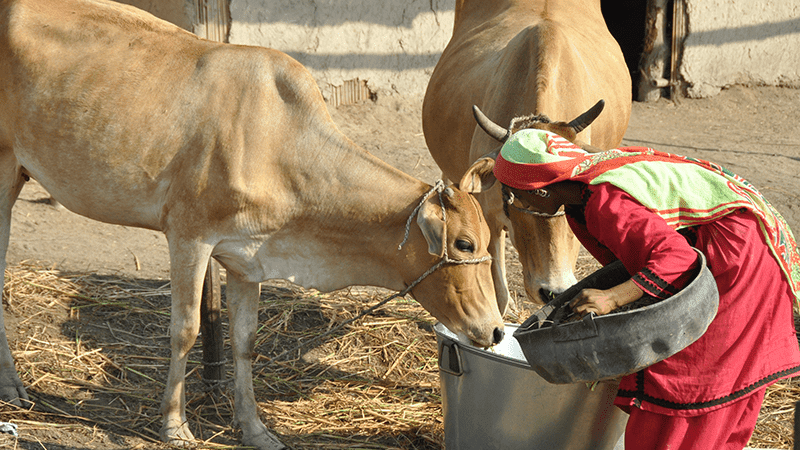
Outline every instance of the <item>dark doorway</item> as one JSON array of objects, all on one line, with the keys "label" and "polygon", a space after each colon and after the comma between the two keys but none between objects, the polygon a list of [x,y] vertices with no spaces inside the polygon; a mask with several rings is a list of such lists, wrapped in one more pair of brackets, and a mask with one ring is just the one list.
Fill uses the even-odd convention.
[{"label": "dark doorway", "polygon": [[639,69],[639,63],[643,50],[647,4],[647,0],[601,0],[601,7],[608,29],[619,44],[621,48],[632,79],[632,89],[633,98],[637,98],[636,94],[640,76]]}]

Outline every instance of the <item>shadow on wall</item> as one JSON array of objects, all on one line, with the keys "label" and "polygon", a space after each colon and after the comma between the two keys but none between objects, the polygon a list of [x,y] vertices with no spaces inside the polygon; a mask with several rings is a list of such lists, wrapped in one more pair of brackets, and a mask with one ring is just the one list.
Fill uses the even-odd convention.
[{"label": "shadow on wall", "polygon": [[800,17],[783,21],[738,27],[695,32],[690,33],[692,40],[685,45],[717,45],[736,42],[757,41],[785,35],[800,34]]},{"label": "shadow on wall", "polygon": [[[238,21],[249,24],[270,23],[281,23],[311,27],[338,26],[349,23],[366,23],[394,28],[412,29],[414,22],[420,15],[430,13],[439,14],[455,11],[455,0],[408,0],[400,15],[395,7],[375,10],[374,14],[364,14],[364,0],[306,0],[299,2],[291,0],[276,0],[275,5],[261,11],[251,9],[247,15],[244,10],[236,12],[236,4],[232,4],[232,16]],[[443,45],[438,51],[382,54],[370,53],[335,54],[310,51],[282,50],[308,67],[319,70],[340,69],[379,69],[393,67],[432,70],[444,49]],[[643,46],[645,9],[646,3],[639,0],[602,0],[602,8],[608,27],[621,46],[632,77],[638,78],[638,66]],[[443,32],[449,36],[452,31],[451,25],[443,25]]]},{"label": "shadow on wall", "polygon": [[148,12],[164,20],[166,20],[187,30],[191,31],[192,26],[190,18],[187,15],[184,2],[176,0],[114,0],[120,3],[130,5]]},{"label": "shadow on wall", "polygon": [[[262,13],[240,15],[232,14],[236,21],[247,23],[284,23],[312,27],[337,26],[349,23],[367,23],[378,25],[411,29],[413,23],[419,15],[432,12],[437,13],[455,10],[455,0],[410,0],[405,2],[405,7],[400,15],[396,15],[396,8],[370,9],[370,14],[365,14],[365,0],[271,0],[268,14]],[[234,10],[238,7],[234,2],[230,8]],[[245,3],[244,8],[251,8]]]},{"label": "shadow on wall", "polygon": [[[238,39],[235,43],[261,45],[278,49],[288,54],[316,73],[325,73],[331,78],[325,81],[338,86],[340,78],[361,78],[376,83],[388,72],[418,71],[414,79],[417,84],[433,71],[452,31],[452,14],[455,8],[455,0],[409,0],[401,3],[369,0],[270,0],[270,2],[229,2],[235,29],[237,22],[245,28],[230,32]],[[647,0],[601,0],[602,11],[610,32],[619,43],[631,76],[634,99],[640,79],[640,62],[644,49]],[[688,34],[683,42],[687,47],[718,46],[730,43],[767,40],[779,36],[800,34],[800,17],[776,22],[700,31]],[[332,39],[342,44],[331,47]],[[141,2],[154,0],[119,0]],[[387,82],[394,88],[394,80]]]},{"label": "shadow on wall", "polygon": [[354,68],[377,69],[392,67],[402,67],[406,69],[421,69],[430,68],[431,70],[441,56],[441,52],[432,52],[420,54],[387,54],[353,53],[345,55],[338,54],[311,53],[286,51],[287,54],[307,67],[326,70],[333,69],[350,69]]},{"label": "shadow on wall", "polygon": [[[269,13],[252,11],[256,14],[233,14],[237,21],[248,23],[282,23],[312,27],[336,26],[349,23],[366,23],[394,28],[412,29],[413,23],[420,15],[430,13],[441,14],[455,11],[454,0],[409,1],[399,15],[397,9],[384,8],[374,14],[364,14],[364,0],[305,0],[283,8],[277,6],[269,8]],[[406,53],[352,53],[348,54],[280,49],[308,67],[321,71],[334,69],[349,70],[356,69],[375,70],[394,68],[432,70],[444,49],[443,47],[424,52]],[[647,2],[639,0],[601,0],[602,9],[608,28],[621,47],[635,87],[639,77],[639,63],[643,49],[645,29],[645,13]],[[442,33],[452,34],[451,24],[442,24]],[[336,11],[325,15],[326,10]],[[277,0],[279,4],[288,0]],[[336,8],[331,7],[335,2]]]}]

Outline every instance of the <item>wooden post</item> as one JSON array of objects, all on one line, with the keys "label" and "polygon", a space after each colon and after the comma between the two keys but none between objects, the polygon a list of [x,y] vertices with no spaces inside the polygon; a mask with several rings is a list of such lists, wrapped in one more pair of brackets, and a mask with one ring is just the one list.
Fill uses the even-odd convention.
[{"label": "wooden post", "polygon": [[[219,264],[212,258],[209,263],[204,284],[201,306],[201,326],[203,350],[203,361],[204,365],[203,378],[211,383],[222,381],[225,374],[223,344],[223,336],[221,324],[221,284]],[[195,10],[193,15],[192,24],[193,32],[203,38],[220,42],[227,42],[230,28],[229,0],[193,0]]]},{"label": "wooden post", "polygon": [[684,0],[673,0],[673,14],[671,44],[670,82],[670,99],[677,102],[682,93],[681,79],[679,73],[683,48],[683,43],[687,33],[686,24],[686,12]]},{"label": "wooden post", "polygon": [[211,40],[221,42],[228,42],[228,38],[230,30],[230,15],[229,0],[194,0],[195,12],[192,27],[195,34],[201,37]]},{"label": "wooden post", "polygon": [[637,99],[642,102],[655,101],[662,97],[663,88],[668,87],[667,72],[669,67],[670,49],[670,42],[667,38],[667,20],[671,11],[667,9],[668,0],[649,0],[647,4],[644,45],[642,58],[640,64],[640,78],[637,88]]},{"label": "wooden post", "polygon": [[219,264],[212,258],[209,262],[204,283],[201,304],[201,326],[204,368],[203,373],[203,379],[210,383],[223,381],[225,375],[221,310],[221,280]]}]

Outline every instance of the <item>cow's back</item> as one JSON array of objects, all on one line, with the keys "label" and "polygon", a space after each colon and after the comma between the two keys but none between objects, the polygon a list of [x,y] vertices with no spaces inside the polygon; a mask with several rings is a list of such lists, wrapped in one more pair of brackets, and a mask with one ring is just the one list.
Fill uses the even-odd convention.
[{"label": "cow's back", "polygon": [[62,204],[77,213],[106,222],[161,229],[165,205],[177,196],[189,201],[202,195],[228,196],[233,188],[252,196],[264,193],[254,181],[256,168],[266,167],[274,155],[262,149],[275,148],[274,143],[288,144],[277,130],[288,123],[300,128],[305,123],[294,120],[301,110],[309,117],[320,114],[321,97],[311,77],[299,64],[280,52],[259,48],[222,45],[202,39],[134,8],[106,1],[17,0],[0,3],[0,152],[12,151],[23,171],[37,180]]},{"label": "cow's back", "polygon": [[481,131],[476,134],[471,105],[478,105],[484,113],[498,123],[508,125],[511,118],[532,113],[545,114],[554,120],[571,120],[602,98],[606,101],[606,109],[591,128],[591,144],[603,148],[610,148],[619,144],[627,126],[631,97],[630,79],[620,48],[607,29],[599,8],[599,2],[576,2],[567,10],[562,3],[555,7],[541,1],[516,2],[488,5],[494,2],[472,2],[458,12],[453,34],[431,78],[423,108],[423,124],[427,143],[432,155],[447,177],[457,180],[477,158],[497,147],[497,143]]},{"label": "cow's back", "polygon": [[200,50],[197,40],[188,33],[132,8],[105,2],[64,2],[45,0],[19,0],[2,3],[0,57],[5,63],[0,70],[1,103],[0,118],[4,151],[11,147],[20,166],[70,209],[98,220],[120,222],[118,211],[128,209],[127,224],[154,227],[154,211],[144,211],[140,205],[150,205],[157,194],[159,177],[179,149],[176,143],[184,138],[174,124],[181,121],[185,112],[177,99],[184,95],[183,86],[194,70],[192,60]]}]

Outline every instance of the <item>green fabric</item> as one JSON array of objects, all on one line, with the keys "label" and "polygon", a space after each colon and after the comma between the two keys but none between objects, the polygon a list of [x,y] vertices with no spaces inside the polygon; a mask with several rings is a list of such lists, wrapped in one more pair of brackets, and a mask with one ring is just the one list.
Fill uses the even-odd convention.
[{"label": "green fabric", "polygon": [[707,221],[708,217],[737,205],[751,209],[751,205],[738,194],[728,187],[729,180],[718,174],[696,165],[657,161],[637,161],[603,173],[592,180],[590,184],[595,184],[607,182],[629,193],[645,206],[657,212],[668,222],[680,228],[690,226],[696,221]]},{"label": "green fabric", "polygon": [[[588,174],[599,162],[622,158],[631,159],[633,153],[617,150],[593,155],[574,168],[573,176],[588,175],[588,182],[592,185],[607,182],[627,192],[638,201],[652,210],[676,229],[707,223],[743,207],[757,217],[768,246],[784,272],[795,296],[796,306],[800,309],[800,257],[795,239],[788,224],[759,191],[746,180],[715,164],[687,157],[676,157],[675,162],[643,159],[632,161],[594,175]],[[652,150],[646,150],[638,155],[656,155]]]},{"label": "green fabric", "polygon": [[[564,139],[543,130],[533,129],[521,130],[510,137],[504,144],[501,149],[501,154],[507,161],[518,164],[543,164],[569,160],[571,157],[560,156],[554,153],[558,151],[548,146],[552,138]],[[569,150],[574,152],[576,149],[574,147]]]},{"label": "green fabric", "polygon": [[768,246],[781,266],[800,306],[800,256],[795,239],[786,221],[770,204],[757,189],[744,179],[716,164],[690,157],[669,154],[642,147],[630,147],[589,154],[560,136],[541,130],[528,129],[517,132],[504,144],[494,168],[495,176],[506,185],[516,183],[532,189],[567,180],[572,180],[594,185],[602,183],[609,183],[625,191],[676,229],[709,223],[742,208],[748,210],[757,217]]}]

